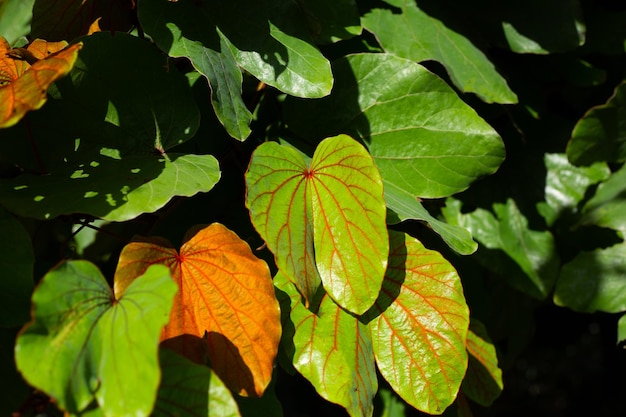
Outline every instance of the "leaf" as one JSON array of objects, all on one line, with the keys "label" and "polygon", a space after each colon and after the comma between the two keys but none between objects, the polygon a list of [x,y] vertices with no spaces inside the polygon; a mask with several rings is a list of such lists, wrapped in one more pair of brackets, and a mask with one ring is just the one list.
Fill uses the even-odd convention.
[{"label": "leaf", "polygon": [[215,223],[200,230],[183,244],[179,252],[161,242],[134,242],[125,246],[120,255],[116,272],[116,292],[120,292],[152,264],[162,264],[169,267],[172,275],[180,290],[174,302],[170,322],[165,328],[161,338],[166,346],[198,363],[205,364],[205,352],[216,374],[234,391],[242,395],[261,396],[270,379],[281,333],[279,307],[275,298],[270,274],[266,263],[254,255],[247,244],[234,233],[219,223]]},{"label": "leaf", "polygon": [[96,21],[103,30],[126,32],[133,26],[135,0],[83,0],[79,1],[71,0],[35,0],[33,11],[33,19],[31,25],[31,36],[52,40],[73,39],[80,36],[90,34],[89,30]]},{"label": "leaf", "polygon": [[[124,221],[161,208],[174,196],[190,196],[210,190],[220,178],[217,160],[210,155],[168,154],[169,149],[190,139],[195,133],[199,123],[199,113],[186,79],[173,68],[168,71],[164,66],[166,62],[161,53],[145,41],[123,34],[98,33],[83,39],[84,46],[73,72],[59,84],[58,97],[29,118],[30,131],[19,125],[4,132],[3,142],[17,159],[11,162],[22,167],[25,173],[14,178],[0,182],[0,200],[8,209],[27,216],[43,219],[71,213],[84,213],[114,221]],[[35,140],[47,175],[35,175],[41,170],[33,161],[30,140]],[[81,114],[69,123],[67,114]]]},{"label": "leaf", "polygon": [[378,393],[382,401],[383,405],[383,409],[381,417],[405,417],[405,406],[403,402],[398,398],[394,394],[391,390],[385,389],[381,389]]},{"label": "leaf", "polygon": [[353,139],[345,135],[324,139],[318,146],[309,167],[303,157],[292,148],[274,143],[266,143],[258,147],[253,154],[246,176],[247,192],[246,205],[250,211],[252,222],[275,256],[278,267],[296,286],[310,304],[321,280],[329,295],[341,306],[357,314],[363,313],[372,305],[378,295],[386,267],[388,248],[382,183],[377,169],[367,151]]},{"label": "leaf", "polygon": [[23,324],[28,321],[30,314],[30,298],[34,287],[33,276],[34,254],[30,238],[23,226],[14,218],[0,207],[0,229],[2,233],[2,239],[0,239],[0,283],[0,327],[11,327]]},{"label": "leaf", "polygon": [[470,327],[467,339],[466,346],[469,356],[468,370],[462,384],[463,392],[471,399],[477,403],[485,407],[490,406],[501,393],[503,388],[502,372],[498,366],[498,359],[495,347],[492,343],[487,333],[485,326],[479,321],[472,319],[470,322]]},{"label": "leaf", "polygon": [[355,0],[297,0],[299,6],[303,9],[309,25],[309,29],[317,43],[331,43],[350,38],[354,36],[360,35],[362,30],[360,22],[359,12]]},{"label": "leaf", "polygon": [[311,383],[322,397],[345,408],[350,416],[373,416],[373,399],[378,387],[372,344],[367,327],[356,318],[343,310],[327,296],[323,298],[317,314],[312,313],[301,302],[301,296],[285,276],[279,273],[274,278],[278,296],[283,299],[280,304],[287,312],[289,323],[285,328],[295,330],[284,335],[282,343],[295,368]]},{"label": "leaf", "polygon": [[10,45],[14,45],[17,40],[24,37],[30,33],[30,25],[32,17],[32,9],[35,0],[4,0],[0,2],[0,32]]},{"label": "leaf", "polygon": [[556,305],[572,308],[572,310],[591,313],[597,311],[614,313],[626,311],[626,283],[623,278],[626,273],[626,244],[620,243],[608,248],[581,252],[571,261],[563,265],[557,281],[553,299]]},{"label": "leaf", "polygon": [[623,343],[626,339],[626,315],[622,315],[619,319],[617,325],[617,343]]},{"label": "leaf", "polygon": [[227,417],[240,417],[237,405],[231,393],[217,375],[208,368],[194,363],[176,354],[168,349],[160,349],[159,353],[162,376],[155,409],[151,417],[188,416]]},{"label": "leaf", "polygon": [[430,227],[443,238],[448,245],[459,254],[466,255],[473,254],[479,245],[473,240],[470,232],[466,229],[459,226],[441,221],[431,215],[416,198],[403,190],[397,188],[392,184],[387,183],[385,186],[385,198],[387,205],[393,207],[396,212],[388,212],[387,223],[392,224],[409,219],[421,220],[427,222]]},{"label": "leaf", "polygon": [[[287,98],[284,110],[288,128],[310,141],[344,132],[362,140],[368,148],[385,182],[415,197],[430,198],[445,197],[464,190],[477,178],[495,172],[504,159],[504,146],[498,134],[468,106],[460,100],[454,91],[440,79],[418,64],[389,54],[355,54],[333,62],[335,85],[331,96],[318,100],[302,100]],[[390,209],[396,211],[395,207],[390,204]]]},{"label": "leaf", "polygon": [[469,39],[447,27],[445,23],[429,15],[417,6],[415,2],[409,2],[402,0],[385,0],[385,2],[400,9],[401,14],[388,9],[375,8],[361,18],[363,26],[374,34],[386,52],[418,62],[433,60],[440,62],[446,69],[455,85],[464,92],[476,93],[484,102],[508,104],[518,103],[517,96],[508,86],[504,78],[498,73],[493,64]]},{"label": "leaf", "polygon": [[410,405],[429,414],[440,414],[453,402],[456,397],[466,370],[468,360],[465,344],[469,323],[469,313],[457,272],[439,253],[425,248],[419,241],[400,232],[390,232],[390,247],[389,264],[380,297],[362,320],[368,321],[377,365],[382,375],[399,395]]},{"label": "leaf", "polygon": [[[462,225],[469,228],[475,239],[487,249],[503,251],[507,256],[503,258],[499,252],[482,250],[484,255],[482,261],[486,267],[503,276],[514,287],[536,298],[541,299],[545,298],[551,291],[558,273],[559,262],[556,252],[554,239],[550,231],[536,231],[528,229],[528,221],[519,210],[514,200],[508,199],[506,204],[493,204],[494,215],[485,209],[478,209],[471,213],[461,216]],[[524,273],[515,272],[518,266]],[[481,254],[480,248],[477,254]]]},{"label": "leaf", "polygon": [[61,408],[75,414],[85,410],[95,397],[105,416],[135,415],[148,416],[153,408],[160,376],[157,354],[159,332],[167,322],[176,287],[171,281],[167,269],[159,266],[148,269],[121,293],[114,294],[97,267],[86,261],[67,261],[45,275],[33,296],[33,321],[25,327],[16,342],[15,353],[17,367],[28,382],[52,397]]},{"label": "leaf", "polygon": [[594,107],[588,111],[586,115],[578,121],[574,129],[566,151],[569,161],[576,165],[589,165],[595,162],[626,162],[626,147],[624,138],[626,137],[626,82],[622,82],[615,90],[613,94],[605,104]]},{"label": "leaf", "polygon": [[625,165],[615,172],[604,182],[599,185],[594,195],[584,206],[582,210],[583,215],[580,221],[580,225],[595,225],[622,231],[626,231],[626,165]]},{"label": "leaf", "polygon": [[67,47],[67,42],[57,42],[51,43],[37,38],[26,49],[20,48],[12,49],[4,38],[0,37],[0,128],[5,128],[14,125],[29,111],[41,108],[47,99],[47,91],[51,84],[68,73],[72,68],[82,46],[81,42]]}]

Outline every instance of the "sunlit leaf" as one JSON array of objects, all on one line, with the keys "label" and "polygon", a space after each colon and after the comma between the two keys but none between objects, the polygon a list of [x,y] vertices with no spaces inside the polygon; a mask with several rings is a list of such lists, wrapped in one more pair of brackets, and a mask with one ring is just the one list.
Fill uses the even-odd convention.
[{"label": "sunlit leaf", "polygon": [[610,176],[607,180],[599,185],[594,195],[583,207],[582,211],[583,215],[580,220],[580,224],[585,225],[595,225],[622,231],[626,231],[626,164]]},{"label": "sunlit leaf", "polygon": [[35,0],[2,0],[0,3],[0,33],[8,42],[11,45],[20,38],[29,34],[31,30],[30,25],[32,17],[32,9]]},{"label": "sunlit leaf", "polygon": [[16,342],[15,355],[18,368],[28,382],[51,396],[61,408],[75,414],[85,410],[95,398],[106,417],[123,415],[148,416],[153,409],[160,375],[158,360],[158,348],[159,334],[168,320],[176,287],[172,281],[166,268],[159,266],[148,269],[122,292],[114,294],[97,267],[86,261],[68,261],[49,272],[40,283],[33,296],[33,321],[26,326]]},{"label": "sunlit leaf", "polygon": [[47,42],[38,38],[26,48],[11,49],[6,40],[0,36],[0,128],[14,126],[28,111],[39,109],[46,101],[48,87],[58,79],[64,76],[72,69],[82,46],[81,42],[67,47],[67,42]]},{"label": "sunlit leaf", "polygon": [[175,299],[170,322],[165,328],[161,338],[166,346],[203,365],[207,357],[218,376],[234,391],[243,395],[261,396],[270,380],[281,332],[279,307],[274,295],[270,272],[266,263],[254,255],[247,244],[234,233],[222,225],[215,223],[197,232],[184,243],[179,253],[165,242],[134,242],[126,245],[120,256],[116,273],[116,293],[120,292],[152,264],[162,264],[168,266],[180,290]]},{"label": "sunlit leaf", "polygon": [[255,150],[246,176],[247,190],[246,204],[250,211],[252,222],[275,255],[278,266],[298,288],[310,304],[321,280],[328,294],[341,306],[357,314],[363,313],[372,305],[378,295],[386,267],[388,248],[382,181],[371,157],[361,145],[345,134],[326,139],[318,145],[309,168],[303,156],[288,146],[271,143],[263,144]]},{"label": "sunlit leaf", "polygon": [[280,272],[274,279],[275,285],[282,294],[281,307],[287,309],[289,324],[285,328],[294,330],[283,337],[283,347],[295,367],[305,378],[311,382],[319,394],[324,398],[345,407],[351,416],[371,416],[373,412],[373,399],[378,387],[373,351],[368,328],[354,316],[344,311],[326,295],[323,299],[316,315],[301,303],[301,296],[293,285]]},{"label": "sunlit leaf", "polygon": [[485,326],[479,321],[472,319],[470,323],[470,327],[466,343],[466,347],[469,354],[468,370],[462,384],[463,392],[471,399],[477,403],[485,407],[490,406],[495,399],[499,396],[503,388],[502,372],[498,366],[498,359],[495,348],[488,335]]},{"label": "sunlit leaf", "polygon": [[441,414],[455,399],[466,371],[468,359],[465,345],[469,323],[469,313],[458,274],[452,266],[437,252],[427,249],[417,240],[399,232],[390,232],[389,264],[380,297],[364,318],[368,320],[377,364],[382,375],[405,401],[414,407],[430,414]]}]

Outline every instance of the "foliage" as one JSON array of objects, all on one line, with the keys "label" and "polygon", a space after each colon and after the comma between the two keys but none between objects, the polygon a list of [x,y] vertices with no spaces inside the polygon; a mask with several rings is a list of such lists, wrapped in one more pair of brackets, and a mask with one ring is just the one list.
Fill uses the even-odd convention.
[{"label": "foliage", "polygon": [[[85,1],[5,0],[0,1],[0,190],[0,379],[14,394],[0,406],[0,413],[24,416],[43,411],[92,416],[205,415],[294,415],[312,404],[327,415],[392,416],[423,414],[471,415],[497,403],[506,383],[507,368],[525,347],[534,309],[547,306],[620,315],[626,311],[624,273],[625,81],[624,6],[586,0],[515,4],[483,0],[466,2],[335,0],[262,1],[146,0]],[[626,338],[625,316],[614,320],[619,341]],[[299,395],[296,387],[304,378],[317,394]]]}]

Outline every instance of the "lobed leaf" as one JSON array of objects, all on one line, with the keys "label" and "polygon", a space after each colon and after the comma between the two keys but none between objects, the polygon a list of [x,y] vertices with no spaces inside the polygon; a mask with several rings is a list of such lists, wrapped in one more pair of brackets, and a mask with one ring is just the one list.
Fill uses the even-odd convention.
[{"label": "lobed leaf", "polygon": [[167,269],[160,266],[149,268],[122,292],[114,294],[97,267],[86,261],[67,261],[45,275],[33,295],[33,320],[23,329],[16,342],[15,356],[18,369],[29,383],[51,396],[60,407],[74,414],[84,411],[95,398],[104,416],[134,415],[147,417],[153,409],[160,377],[157,354],[159,333],[167,322],[176,287],[171,281]]},{"label": "lobed leaf", "polygon": [[492,343],[487,333],[485,326],[479,321],[471,319],[466,345],[469,356],[468,369],[462,384],[462,390],[468,397],[477,403],[485,407],[489,407],[502,391],[503,387],[502,372],[498,366],[498,359],[495,347]]},{"label": "lobed leaf", "polygon": [[432,414],[441,414],[455,399],[466,371],[468,358],[465,346],[469,323],[469,312],[457,272],[439,253],[425,248],[419,241],[399,232],[390,232],[390,247],[389,264],[382,291],[376,303],[363,319],[368,321],[377,365],[382,375],[406,402],[419,410]]},{"label": "lobed leaf", "polygon": [[152,264],[167,265],[180,290],[174,302],[170,322],[165,328],[161,338],[166,346],[198,363],[205,364],[207,356],[218,376],[234,391],[243,395],[261,396],[270,380],[281,333],[279,306],[275,298],[269,270],[265,262],[253,255],[248,245],[233,232],[220,224],[215,223],[199,231],[182,245],[179,253],[164,242],[134,242],[125,246],[120,255],[116,272],[116,293],[120,292]]}]

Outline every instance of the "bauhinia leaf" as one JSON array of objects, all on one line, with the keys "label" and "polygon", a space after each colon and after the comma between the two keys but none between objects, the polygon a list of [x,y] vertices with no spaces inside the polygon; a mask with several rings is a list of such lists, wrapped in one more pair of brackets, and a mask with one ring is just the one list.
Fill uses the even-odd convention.
[{"label": "bauhinia leaf", "polygon": [[429,414],[441,414],[455,399],[466,371],[468,360],[465,344],[469,325],[469,312],[457,272],[439,253],[425,248],[419,241],[402,233],[390,232],[390,247],[389,264],[380,297],[364,317],[369,326],[376,360],[379,370],[395,391],[410,405]]},{"label": "bauhinia leaf", "polygon": [[83,44],[79,43],[68,46],[67,42],[47,42],[38,38],[26,48],[11,49],[5,38],[0,37],[0,128],[9,127],[17,123],[28,111],[39,109],[46,101],[48,87],[58,79],[65,76],[72,68]]},{"label": "bauhinia leaf", "polygon": [[473,318],[470,322],[470,327],[467,339],[466,346],[469,356],[469,360],[468,369],[462,384],[463,391],[470,399],[483,406],[488,407],[501,394],[503,387],[502,372],[498,366],[498,359],[495,348],[488,335],[485,326]]},{"label": "bauhinia leaf", "polygon": [[86,261],[69,261],[52,270],[42,279],[33,296],[33,318],[17,339],[15,350],[17,367],[28,382],[51,396],[60,407],[73,414],[81,413],[96,399],[105,416],[148,416],[153,408],[156,397],[160,372],[157,355],[159,334],[168,320],[176,287],[172,281],[166,268],[159,266],[149,268],[123,291],[114,294],[97,267]]},{"label": "bauhinia leaf", "polygon": [[285,334],[282,343],[295,368],[308,380],[313,384],[319,394],[327,400],[344,406],[352,417],[373,415],[373,400],[378,387],[372,344],[367,326],[359,321],[356,317],[345,312],[327,296],[323,298],[317,314],[312,313],[301,302],[301,296],[293,285],[280,272],[274,279],[282,306],[286,310],[289,323],[285,328],[294,330],[293,334]]},{"label": "bauhinia leaf", "polygon": [[183,244],[179,253],[166,242],[134,242],[125,246],[120,256],[116,273],[116,293],[120,292],[152,264],[162,264],[168,266],[180,290],[174,302],[170,320],[161,337],[165,345],[195,361],[204,364],[207,356],[218,376],[234,391],[243,395],[260,396],[271,379],[274,359],[276,355],[281,333],[280,314],[267,264],[253,254],[248,245],[233,232],[220,224],[214,223],[198,232]]},{"label": "bauhinia leaf", "polygon": [[319,284],[319,276],[327,292],[339,305],[356,314],[364,313],[374,302],[379,293],[387,262],[388,244],[382,181],[372,158],[360,144],[345,134],[323,140],[316,149],[309,168],[302,156],[287,146],[270,143],[259,146],[253,155],[246,175],[247,191],[246,204],[250,211],[252,222],[275,255],[278,266],[298,288],[310,304]]}]

